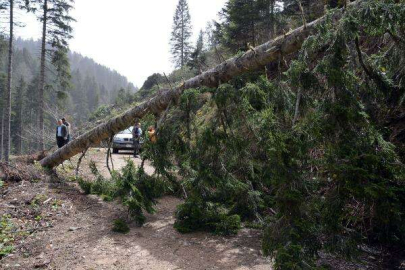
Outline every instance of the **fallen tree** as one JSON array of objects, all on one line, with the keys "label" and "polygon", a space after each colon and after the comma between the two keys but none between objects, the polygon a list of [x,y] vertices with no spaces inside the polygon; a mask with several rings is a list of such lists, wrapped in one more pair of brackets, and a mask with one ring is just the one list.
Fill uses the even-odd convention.
[{"label": "fallen tree", "polygon": [[[326,20],[326,15],[316,20],[265,43],[241,55],[229,59],[214,68],[186,81],[176,88],[164,91],[155,97],[139,105],[119,116],[112,119],[105,123],[98,126],[79,137],[67,145],[41,160],[40,162],[43,167],[52,168],[63,163],[66,160],[76,155],[81,153],[90,146],[99,144],[101,141],[107,139],[118,132],[127,128],[133,124],[135,120],[141,118],[150,113],[158,115],[167,108],[172,101],[176,102],[179,98],[185,89],[197,88],[202,86],[211,87],[216,87],[222,83],[226,82],[236,76],[263,68],[269,64],[278,62],[285,56],[299,51],[305,39],[316,32],[317,27]],[[342,16],[344,9],[336,11],[332,16],[332,21],[338,21]],[[358,5],[362,1],[355,1],[351,6]]]},{"label": "fallen tree", "polygon": [[45,150],[47,151],[42,151],[29,155],[25,155],[19,156],[12,158],[12,162],[22,163],[29,164],[34,164],[34,163],[43,159],[48,155],[49,150]]}]

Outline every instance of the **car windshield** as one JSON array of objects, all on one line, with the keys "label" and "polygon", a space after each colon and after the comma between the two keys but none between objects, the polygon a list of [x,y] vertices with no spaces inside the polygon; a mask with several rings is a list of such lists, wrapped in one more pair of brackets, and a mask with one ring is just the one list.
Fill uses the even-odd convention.
[{"label": "car windshield", "polygon": [[119,134],[132,134],[133,127],[131,127],[127,129],[118,133]]}]

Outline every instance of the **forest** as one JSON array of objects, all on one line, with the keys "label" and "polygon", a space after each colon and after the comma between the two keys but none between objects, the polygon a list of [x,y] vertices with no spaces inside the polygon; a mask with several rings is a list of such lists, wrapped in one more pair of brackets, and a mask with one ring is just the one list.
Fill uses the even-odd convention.
[{"label": "forest", "polygon": [[[75,5],[74,0],[0,0],[0,8],[9,25],[0,40],[0,104],[1,122],[0,201],[0,269],[11,269],[218,269],[405,269],[405,0],[282,0],[226,0],[216,19],[209,21],[203,29],[194,29],[190,9],[193,0],[177,0],[169,43],[173,69],[169,74],[153,72],[139,88],[118,72],[69,49],[69,40],[73,38],[73,21],[81,19],[70,17]],[[14,35],[13,11],[35,14],[43,28],[43,40],[24,40]],[[141,153],[111,154],[119,133],[139,122],[143,130]],[[74,125],[71,130],[73,139],[57,150],[55,139],[56,120],[66,116]],[[93,251],[100,248],[106,251],[102,256]],[[83,252],[68,250],[72,245]],[[42,249],[51,243],[50,251]],[[78,233],[76,240],[69,232]]]},{"label": "forest", "polygon": [[[68,56],[71,71],[70,90],[59,94],[63,95],[58,97],[57,87],[54,76],[54,71],[50,72],[48,82],[49,90],[46,94],[45,121],[45,132],[46,148],[53,146],[53,128],[59,115],[69,115],[79,126],[88,120],[92,112],[103,105],[113,104],[119,96],[121,90],[126,94],[135,93],[136,89],[134,85],[128,82],[126,78],[116,72],[98,64],[92,60],[76,53],[68,52]],[[38,137],[34,136],[38,131],[37,127],[38,115],[38,97],[37,93],[39,68],[39,61],[35,56],[40,49],[41,45],[39,41],[16,39],[13,66],[13,80],[15,84],[11,97],[13,101],[11,125],[11,154],[27,154],[38,151]],[[4,98],[7,81],[7,41],[3,35],[2,55],[1,82],[2,86],[0,95]],[[23,123],[28,123],[29,127],[22,128]],[[3,104],[5,99],[1,98]],[[0,140],[2,141],[3,132]]]}]

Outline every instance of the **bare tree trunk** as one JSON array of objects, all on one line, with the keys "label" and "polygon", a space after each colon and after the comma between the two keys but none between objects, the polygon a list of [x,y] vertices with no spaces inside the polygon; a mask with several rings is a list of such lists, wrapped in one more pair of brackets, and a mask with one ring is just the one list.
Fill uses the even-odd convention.
[{"label": "bare tree trunk", "polygon": [[268,22],[269,40],[276,36],[276,30],[275,11],[276,0],[271,0],[269,4],[270,4],[267,10]]},{"label": "bare tree trunk", "polygon": [[[316,27],[324,21],[325,17],[319,19],[307,24],[306,29],[302,26],[290,32],[290,34],[278,37],[247,52],[241,56],[237,56],[227,60],[216,67],[207,71],[200,75],[188,80],[177,88],[165,91],[153,98],[129,110],[123,114],[110,120],[109,121],[94,128],[51,155],[41,160],[41,166],[51,168],[63,163],[66,160],[80,153],[89,146],[98,144],[102,141],[110,137],[111,133],[115,134],[127,128],[133,124],[135,120],[143,117],[148,114],[158,115],[166,109],[172,101],[177,102],[182,93],[185,89],[196,88],[203,86],[212,87],[216,87],[222,82],[226,82],[236,76],[255,70],[261,69],[267,64],[272,63],[276,63],[281,57],[298,51],[307,37],[316,33]],[[338,10],[332,18],[335,22],[341,18],[342,14],[342,10]]]},{"label": "bare tree trunk", "polygon": [[81,156],[79,157],[75,171],[75,174],[76,180],[79,176],[79,171],[81,163],[87,152],[88,148],[83,151]]},{"label": "bare tree trunk", "polygon": [[184,38],[184,10],[183,12],[182,17],[181,21],[182,19],[181,28],[181,68],[185,67],[184,66],[185,57],[184,54],[184,41],[185,43]]},{"label": "bare tree trunk", "polygon": [[302,5],[301,0],[298,0],[298,3],[301,14],[302,21],[304,26],[305,29],[306,27],[306,18],[304,10]]},{"label": "bare tree trunk", "polygon": [[45,104],[44,99],[45,81],[46,47],[47,26],[48,18],[48,0],[44,0],[43,9],[43,16],[42,20],[43,25],[42,34],[41,59],[40,73],[39,84],[39,93],[38,91],[39,99],[39,108],[38,112],[39,116],[39,124],[38,122],[40,132],[39,137],[39,150],[44,150],[45,146],[44,145],[44,110]]},{"label": "bare tree trunk", "polygon": [[[15,146],[16,148],[16,153],[17,155],[21,155],[22,153],[22,135],[23,137],[22,128],[22,116],[23,110],[22,105],[21,103],[21,107],[18,107],[18,120],[17,118],[18,124],[17,129]],[[23,97],[19,97],[17,98],[21,98]]]},{"label": "bare tree trunk", "polygon": [[16,131],[15,142],[16,154],[21,156],[22,152],[22,135],[23,137],[22,130],[22,124],[23,104],[23,99],[25,84],[25,83],[22,77],[19,84],[19,85],[17,89],[16,94],[17,97],[15,106],[16,108],[16,118],[15,116],[16,122]]},{"label": "bare tree trunk", "polygon": [[4,108],[1,109],[0,122],[0,161],[3,160],[4,141]]},{"label": "bare tree trunk", "polygon": [[4,114],[4,123],[3,121],[4,129],[3,137],[4,143],[4,159],[7,163],[9,161],[11,146],[10,138],[11,120],[11,101],[12,79],[13,71],[12,67],[13,61],[13,42],[14,34],[13,30],[14,26],[14,0],[9,0],[10,5],[9,9],[10,19],[9,45],[8,58],[8,76],[6,94],[5,98],[6,100],[6,104]]},{"label": "bare tree trunk", "polygon": [[299,109],[302,96],[302,92],[301,89],[299,89],[297,95],[297,97],[295,107],[295,111],[293,121],[293,127],[298,119],[299,115]]},{"label": "bare tree trunk", "polygon": [[108,145],[106,156],[106,165],[109,172],[112,177],[112,171],[113,169],[114,171],[114,168],[112,168],[112,170],[111,169],[109,165],[109,161],[111,160],[112,166],[113,167],[113,166],[111,154],[111,147],[113,143],[113,140],[114,136],[112,135],[109,140]]}]

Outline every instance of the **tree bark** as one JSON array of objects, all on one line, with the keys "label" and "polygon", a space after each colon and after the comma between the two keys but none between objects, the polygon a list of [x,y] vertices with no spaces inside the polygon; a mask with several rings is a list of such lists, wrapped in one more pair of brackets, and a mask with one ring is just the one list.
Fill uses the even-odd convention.
[{"label": "tree bark", "polygon": [[83,154],[79,157],[75,171],[75,174],[76,180],[79,176],[79,171],[81,163],[86,154],[88,149],[86,149],[81,153]]},{"label": "tree bark", "polygon": [[298,89],[296,102],[295,107],[295,111],[293,121],[293,127],[298,119],[299,115],[299,109],[302,96],[302,92],[301,89]]},{"label": "tree bark", "polygon": [[45,147],[44,144],[44,106],[45,104],[44,99],[45,81],[46,47],[47,26],[48,20],[48,0],[44,0],[43,9],[42,41],[41,50],[41,62],[40,66],[39,91],[38,93],[39,97],[39,107],[38,112],[39,116],[38,123],[40,132],[38,146],[39,150],[43,151]]},{"label": "tree bark", "polygon": [[4,108],[1,109],[0,122],[0,161],[3,160],[4,141]]},{"label": "tree bark", "polygon": [[21,78],[18,86],[16,91],[15,108],[15,114],[16,112],[15,119],[16,132],[15,137],[15,151],[17,155],[21,155],[22,153],[22,139],[23,133],[22,129],[23,129],[22,123],[23,119],[22,115],[23,113],[23,98],[24,94],[25,82],[23,78]]},{"label": "tree bark", "polygon": [[22,95],[21,95],[16,98],[18,98],[17,103],[18,103],[17,112],[17,127],[15,143],[15,151],[17,155],[21,155],[22,153],[22,140],[23,132],[22,119],[23,109]]},{"label": "tree bark", "polygon": [[9,0],[10,5],[9,9],[10,19],[9,40],[8,63],[8,74],[6,94],[6,104],[4,114],[4,132],[3,136],[4,144],[4,159],[7,163],[9,161],[11,146],[10,138],[11,131],[10,133],[11,125],[11,98],[12,80],[13,66],[12,68],[13,60],[13,42],[14,34],[13,30],[14,26],[14,0]]},{"label": "tree bark", "polygon": [[[307,24],[307,28],[300,27],[290,32],[288,35],[280,36],[245,53],[227,60],[214,68],[207,71],[200,75],[188,80],[175,89],[167,90],[155,97],[129,110],[120,116],[114,118],[105,123],[100,125],[89,131],[67,145],[41,161],[41,166],[51,168],[63,163],[66,160],[80,153],[89,146],[98,144],[103,140],[109,138],[111,133],[116,133],[127,128],[132,125],[136,119],[141,118],[149,113],[157,115],[161,112],[165,110],[172,101],[177,102],[182,93],[185,89],[196,88],[203,86],[210,87],[217,87],[220,83],[228,81],[234,77],[251,71],[261,69],[267,64],[277,62],[281,56],[284,56],[298,51],[301,47],[306,38],[316,32],[316,26],[322,23],[326,19],[324,17]],[[337,22],[342,17],[342,10],[337,10],[332,19]]]}]

